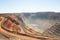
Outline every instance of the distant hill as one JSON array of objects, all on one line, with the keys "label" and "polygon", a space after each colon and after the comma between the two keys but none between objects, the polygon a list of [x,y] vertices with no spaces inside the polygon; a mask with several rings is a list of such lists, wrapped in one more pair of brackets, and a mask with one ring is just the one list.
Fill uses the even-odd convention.
[{"label": "distant hill", "polygon": [[[24,13],[25,17],[29,18],[31,16],[32,19],[38,19],[36,18],[43,19],[49,19],[56,20],[60,20],[60,13],[52,12],[38,12],[34,13]],[[32,14],[33,14],[33,15],[32,16]]]}]

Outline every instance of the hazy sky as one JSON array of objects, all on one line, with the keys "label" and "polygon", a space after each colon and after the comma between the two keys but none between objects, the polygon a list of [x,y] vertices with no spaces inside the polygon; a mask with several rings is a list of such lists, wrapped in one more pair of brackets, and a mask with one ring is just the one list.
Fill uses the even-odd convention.
[{"label": "hazy sky", "polygon": [[47,11],[51,11],[60,12],[60,0],[0,0],[0,13],[3,12],[16,12],[14,13],[19,12],[36,12]]}]

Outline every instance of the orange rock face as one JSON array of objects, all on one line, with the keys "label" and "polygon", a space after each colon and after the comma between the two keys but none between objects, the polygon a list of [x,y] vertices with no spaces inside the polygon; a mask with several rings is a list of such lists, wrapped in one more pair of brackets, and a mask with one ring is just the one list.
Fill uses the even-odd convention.
[{"label": "orange rock face", "polygon": [[18,26],[20,26],[17,18],[13,15],[12,16],[10,15],[5,17],[3,18],[5,18],[3,22],[2,21],[2,26],[6,29],[10,31],[19,32],[21,31],[20,27]]}]

